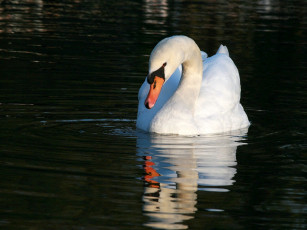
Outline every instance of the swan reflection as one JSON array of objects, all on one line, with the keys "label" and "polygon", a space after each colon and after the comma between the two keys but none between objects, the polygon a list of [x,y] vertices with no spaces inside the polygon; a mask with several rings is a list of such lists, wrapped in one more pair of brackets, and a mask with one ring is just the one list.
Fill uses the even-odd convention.
[{"label": "swan reflection", "polygon": [[156,135],[140,133],[137,142],[138,154],[142,157],[143,163],[144,175],[143,179],[145,184],[143,198],[143,207],[144,215],[148,216],[149,220],[145,225],[155,228],[170,229],[185,229],[189,227],[184,221],[194,218],[194,214],[197,210],[196,206],[197,202],[197,191],[201,190],[217,192],[225,192],[229,191],[228,187],[235,183],[234,176],[236,173],[236,151],[238,146],[243,144],[242,140],[248,129],[225,134],[208,136],[188,137],[160,135]]}]

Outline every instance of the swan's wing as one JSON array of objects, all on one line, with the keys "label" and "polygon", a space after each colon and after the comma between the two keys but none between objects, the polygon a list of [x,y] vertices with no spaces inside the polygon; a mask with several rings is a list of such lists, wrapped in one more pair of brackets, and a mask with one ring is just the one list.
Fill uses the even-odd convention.
[{"label": "swan's wing", "polygon": [[202,61],[206,61],[205,60],[208,56],[206,52],[202,51],[201,52]]},{"label": "swan's wing", "polygon": [[[237,68],[232,60],[229,56],[228,50],[225,46],[221,46],[216,55],[206,59],[203,64],[203,79],[199,97],[196,103],[195,118],[201,129],[209,129],[213,132],[216,130],[226,130],[237,129],[234,127],[242,128],[248,126],[249,123],[246,115],[240,103],[240,98],[241,90],[239,74]],[[206,124],[206,127],[202,127],[202,124]]]},{"label": "swan's wing", "polygon": [[201,107],[210,108],[210,111],[202,111],[208,114],[219,113],[227,111],[240,101],[240,91],[241,93],[239,74],[237,69],[235,65],[231,59],[227,54],[222,53],[218,53],[211,57],[206,59],[203,65],[203,79],[200,93],[199,102]]}]

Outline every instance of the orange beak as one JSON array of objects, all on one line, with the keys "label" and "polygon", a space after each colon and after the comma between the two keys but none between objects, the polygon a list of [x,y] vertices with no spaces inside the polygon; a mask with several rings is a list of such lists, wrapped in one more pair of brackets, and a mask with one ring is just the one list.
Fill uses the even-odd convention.
[{"label": "orange beak", "polygon": [[150,85],[150,89],[147,97],[145,101],[145,105],[147,109],[151,109],[155,104],[157,100],[161,90],[164,83],[164,79],[156,76],[154,79],[154,82]]}]

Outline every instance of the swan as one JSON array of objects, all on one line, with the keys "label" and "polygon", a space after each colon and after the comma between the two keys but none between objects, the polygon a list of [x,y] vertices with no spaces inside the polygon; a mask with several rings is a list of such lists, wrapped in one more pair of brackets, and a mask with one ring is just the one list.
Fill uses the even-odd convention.
[{"label": "swan", "polygon": [[144,82],[139,90],[138,97],[139,102],[136,126],[140,129],[149,132],[163,134],[196,135],[209,134],[227,132],[244,128],[250,125],[248,118],[240,102],[241,87],[238,70],[230,57],[226,46],[221,45],[216,54],[208,58],[206,53],[200,50],[194,40],[186,36],[180,35],[164,38],[156,45],[151,53],[149,60],[149,72]]}]

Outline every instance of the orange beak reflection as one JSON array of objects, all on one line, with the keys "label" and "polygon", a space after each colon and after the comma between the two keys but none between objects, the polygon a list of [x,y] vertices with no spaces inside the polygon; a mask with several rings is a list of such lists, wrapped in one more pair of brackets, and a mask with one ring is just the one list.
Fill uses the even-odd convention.
[{"label": "orange beak reflection", "polygon": [[145,105],[147,109],[151,109],[155,104],[157,100],[161,90],[164,83],[164,79],[156,76],[154,79],[154,82],[150,85],[150,89],[147,97],[145,101]]}]

